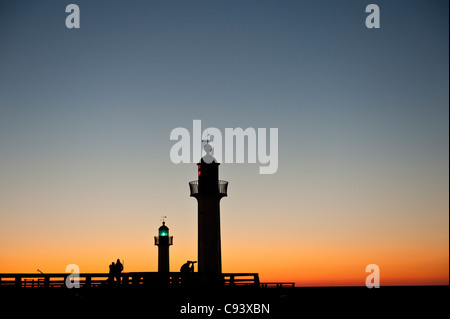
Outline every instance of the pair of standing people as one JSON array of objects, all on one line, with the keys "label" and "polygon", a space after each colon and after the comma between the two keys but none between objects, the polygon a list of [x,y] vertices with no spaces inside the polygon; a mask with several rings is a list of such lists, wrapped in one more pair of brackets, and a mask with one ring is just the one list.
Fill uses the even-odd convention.
[{"label": "pair of standing people", "polygon": [[116,263],[112,262],[109,266],[109,280],[111,284],[114,282],[114,278],[116,278],[117,283],[120,284],[121,282],[121,277],[120,275],[123,270],[123,265],[120,261],[118,258]]}]

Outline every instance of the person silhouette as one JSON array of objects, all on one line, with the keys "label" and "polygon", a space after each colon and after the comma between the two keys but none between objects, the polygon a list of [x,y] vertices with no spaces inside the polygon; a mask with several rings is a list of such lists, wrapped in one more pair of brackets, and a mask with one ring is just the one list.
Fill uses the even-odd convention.
[{"label": "person silhouette", "polygon": [[186,286],[186,287],[190,285],[194,271],[194,264],[197,262],[195,261],[187,261],[186,263],[181,266],[180,270],[181,276],[180,274],[181,284],[182,286]]},{"label": "person silhouette", "polygon": [[185,264],[184,263],[180,269],[180,271],[182,274],[193,273],[194,271],[194,263],[196,262],[188,261]]},{"label": "person silhouette", "polygon": [[121,282],[121,275],[120,275],[123,270],[123,265],[118,258],[115,267],[115,274],[116,280],[118,283],[119,285]]},{"label": "person silhouette", "polygon": [[109,279],[108,277],[109,284],[113,284],[114,282],[114,278],[116,266],[114,262],[112,262],[109,266]]}]

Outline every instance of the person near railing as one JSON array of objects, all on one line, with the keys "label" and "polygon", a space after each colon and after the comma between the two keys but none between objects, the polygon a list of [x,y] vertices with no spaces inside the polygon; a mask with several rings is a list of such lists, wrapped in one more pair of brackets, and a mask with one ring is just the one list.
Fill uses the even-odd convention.
[{"label": "person near railing", "polygon": [[109,273],[108,282],[111,286],[114,282],[115,270],[116,266],[114,262],[112,262],[109,266]]},{"label": "person near railing", "polygon": [[186,263],[182,265],[180,269],[181,277],[181,284],[184,286],[188,286],[190,283],[192,274],[194,273],[194,264],[198,262],[196,261],[187,261]]},{"label": "person near railing", "polygon": [[121,273],[123,270],[123,265],[120,261],[120,259],[117,259],[116,265],[115,268],[115,274],[116,280],[119,285],[121,284]]},{"label": "person near railing", "polygon": [[193,273],[194,271],[194,263],[196,263],[196,261],[187,261],[185,264],[184,263],[180,269],[180,271],[182,274]]}]

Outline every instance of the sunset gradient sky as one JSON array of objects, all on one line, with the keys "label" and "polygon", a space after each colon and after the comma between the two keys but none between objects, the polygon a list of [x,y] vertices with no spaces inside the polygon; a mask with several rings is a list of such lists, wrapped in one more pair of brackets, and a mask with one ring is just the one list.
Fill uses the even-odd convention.
[{"label": "sunset gradient sky", "polygon": [[[197,259],[197,202],[189,196],[188,182],[197,178],[195,164],[172,164],[168,153],[175,142],[168,139],[172,129],[183,126],[192,132],[193,119],[201,119],[203,128],[279,128],[279,166],[276,175],[259,175],[258,164],[221,164],[220,178],[229,181],[229,196],[222,200],[221,211],[223,272],[258,272],[262,281],[294,281],[298,285],[365,285],[365,265],[376,264],[380,267],[381,285],[449,284],[449,1],[135,1],[0,1],[0,272],[64,272],[67,264],[79,264],[81,272],[107,272],[109,263],[119,258],[125,261],[125,271],[157,271],[157,249],[153,241],[164,214],[175,244],[170,248],[171,271],[178,271],[184,261]],[[374,2],[381,8],[381,29],[367,29],[365,7]],[[72,2],[80,5],[81,29],[67,29],[65,7]]]}]

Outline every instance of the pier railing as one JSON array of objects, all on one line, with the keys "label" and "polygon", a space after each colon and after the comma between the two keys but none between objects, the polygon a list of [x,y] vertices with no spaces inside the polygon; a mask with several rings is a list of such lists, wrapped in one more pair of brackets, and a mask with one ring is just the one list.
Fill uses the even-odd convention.
[{"label": "pier railing", "polygon": [[[107,273],[82,273],[78,274],[64,273],[35,274],[27,273],[6,273],[0,274],[0,288],[8,287],[25,288],[42,288],[65,287],[66,280],[69,275],[73,278],[71,283],[78,283],[80,287],[92,288],[93,287],[109,287],[113,286],[134,287],[144,286],[167,287],[174,287],[181,286],[185,283],[186,275],[179,272],[162,273],[154,272],[127,272],[113,277]],[[259,275],[256,273],[223,273],[224,282],[225,286],[235,287],[237,286],[256,287],[260,287]],[[193,273],[187,275],[190,283],[199,284],[205,283],[205,278],[202,273]]]},{"label": "pier railing", "polygon": [[250,286],[259,287],[260,285],[259,274],[257,273],[223,273],[225,284],[225,286],[233,286],[231,287],[240,286]]},{"label": "pier railing", "polygon": [[260,283],[260,287],[263,288],[293,288],[295,287],[295,283],[293,282],[262,282],[264,283]]}]

